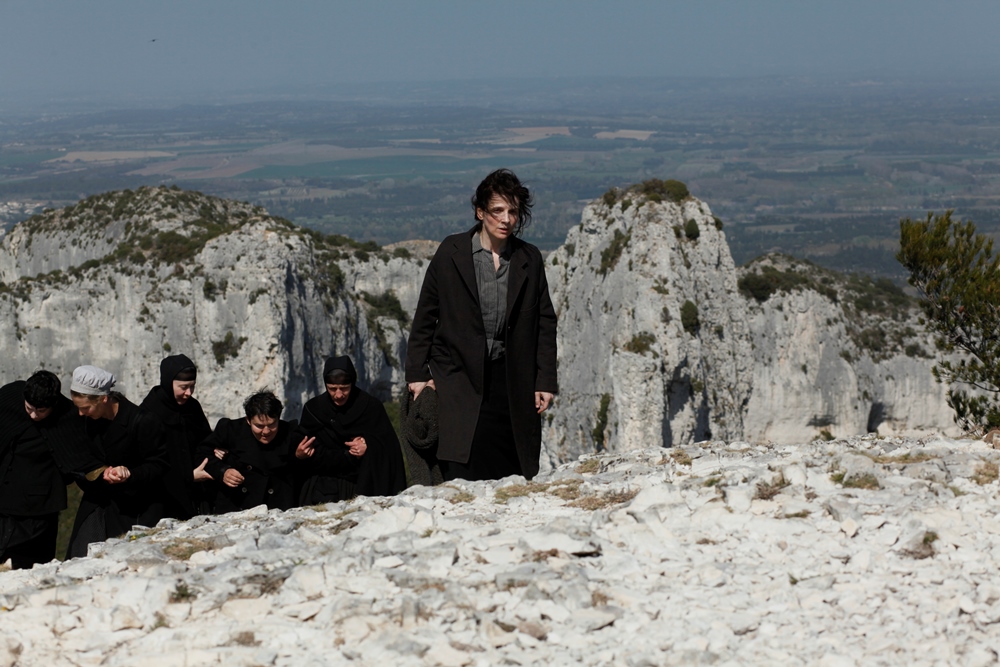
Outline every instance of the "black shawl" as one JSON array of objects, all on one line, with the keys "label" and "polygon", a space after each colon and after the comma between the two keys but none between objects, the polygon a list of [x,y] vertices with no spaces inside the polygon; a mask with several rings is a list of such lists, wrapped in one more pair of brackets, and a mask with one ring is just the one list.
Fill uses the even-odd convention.
[{"label": "black shawl", "polygon": [[[316,436],[315,453],[310,459],[296,460],[301,484],[300,500],[304,505],[343,500],[360,494],[368,496],[393,495],[406,488],[405,471],[401,450],[397,436],[381,402],[354,385],[345,406],[337,406],[327,392],[311,398],[303,408],[299,434],[294,438],[296,446],[303,436]],[[358,436],[364,437],[367,445],[366,453],[360,459],[350,455],[344,443]]]},{"label": "black shawl", "polygon": [[[118,412],[114,419],[85,419],[87,434],[94,450],[108,466],[126,466],[131,473],[128,481],[112,485],[99,478],[93,481],[77,481],[84,493],[74,526],[70,549],[72,554],[82,524],[96,509],[104,512],[105,538],[123,534],[136,524],[154,526],[162,516],[164,495],[162,477],[170,465],[164,442],[164,427],[154,415],[119,395]],[[76,545],[85,551],[87,545]]]},{"label": "black shawl", "polygon": [[[33,422],[25,410],[24,381],[16,381],[0,388],[0,477],[6,478],[16,444],[22,437],[33,437],[32,428],[43,437],[59,472],[68,481],[97,473],[104,466],[90,448],[84,433],[84,419],[78,416],[76,408],[68,398],[60,396],[50,415],[41,422]],[[13,471],[12,481],[18,481],[18,471]]]},{"label": "black shawl", "polygon": [[152,413],[162,422],[165,432],[165,441],[170,467],[164,478],[166,497],[165,516],[183,519],[208,511],[206,494],[209,484],[194,482],[192,471],[201,463],[202,459],[195,460],[195,450],[200,443],[211,434],[211,428],[199,402],[191,397],[182,406],[174,399],[172,387],[169,392],[162,385],[153,387],[143,401],[140,407]]}]

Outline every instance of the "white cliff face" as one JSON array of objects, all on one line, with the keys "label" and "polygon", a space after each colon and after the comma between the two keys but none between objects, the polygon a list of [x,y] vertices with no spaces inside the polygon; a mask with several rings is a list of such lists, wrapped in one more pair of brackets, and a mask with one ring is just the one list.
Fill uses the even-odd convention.
[{"label": "white cliff face", "polygon": [[[5,357],[4,382],[24,377],[40,367],[55,371],[67,385],[74,366],[91,362],[117,374],[122,392],[137,403],[158,380],[158,363],[166,354],[185,353],[199,365],[198,396],[211,420],[240,414],[242,399],[256,389],[269,387],[287,402],[286,416],[297,417],[302,403],[322,389],[320,376],[324,359],[331,354],[351,354],[358,369],[361,384],[385,400],[402,385],[402,362],[408,328],[405,315],[413,311],[425,260],[333,244],[341,241],[305,232],[252,206],[158,188],[133,194],[118,219],[102,219],[80,204],[70,215],[64,212],[17,226],[0,246],[4,280],[0,311],[11,325],[0,331],[0,352]],[[363,291],[375,302],[394,288],[399,290],[402,315],[359,298]],[[107,195],[109,208],[120,203],[122,193]]]},{"label": "white cliff face", "polygon": [[[737,294],[735,269],[724,238],[706,205],[691,198],[683,203],[638,201],[625,204],[627,197],[610,208],[600,201],[585,209],[581,225],[571,230],[565,245],[548,258],[549,282],[559,319],[559,366],[561,391],[554,416],[545,433],[546,453],[551,463],[596,449],[634,449],[718,437],[743,437],[742,406],[749,398],[752,362],[750,339],[742,297]],[[695,305],[701,326],[684,328],[682,314],[686,301]],[[691,219],[698,228],[698,239],[689,238],[683,229]]]},{"label": "white cliff face", "polygon": [[[911,311],[865,284],[785,258],[767,258],[739,270],[734,266],[722,230],[706,204],[695,199],[656,202],[634,192],[619,192],[613,201],[595,201],[548,262],[547,276],[558,317],[560,394],[543,423],[543,469],[588,452],[669,446],[711,439],[800,442],[823,436],[847,436],[877,430],[882,434],[956,433],[941,385],[934,383],[925,351],[934,347]],[[74,207],[30,218],[0,240],[0,338],[4,384],[42,368],[55,371],[67,387],[73,367],[90,362],[116,373],[126,396],[138,402],[158,380],[158,364],[166,354],[185,353],[199,365],[198,396],[211,420],[240,414],[243,397],[269,386],[286,402],[286,418],[298,417],[302,403],[320,390],[323,359],[332,354],[351,354],[363,386],[385,401],[403,391],[406,338],[433,242],[409,242],[380,249],[304,230],[251,205],[163,187],[91,196]],[[748,296],[739,281],[769,271],[787,285]]]},{"label": "white cliff face", "polygon": [[[581,224],[570,231],[565,245],[549,256],[547,271],[559,322],[559,368],[561,393],[543,434],[543,465],[553,465],[586,452],[678,445],[713,438],[790,442],[870,432],[910,434],[932,431],[956,432],[942,386],[935,383],[930,372],[931,360],[918,354],[934,347],[908,304],[886,304],[872,282],[853,280],[786,258],[768,258],[742,270],[735,268],[720,225],[705,204],[695,199],[653,202],[633,192],[619,192],[613,203],[602,199],[585,208]],[[794,283],[759,301],[737,288],[741,276],[770,269]]]}]

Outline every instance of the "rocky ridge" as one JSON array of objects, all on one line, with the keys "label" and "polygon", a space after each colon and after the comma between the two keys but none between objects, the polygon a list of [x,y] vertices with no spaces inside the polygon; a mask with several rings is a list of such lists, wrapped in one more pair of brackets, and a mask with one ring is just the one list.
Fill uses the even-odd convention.
[{"label": "rocky ridge", "polygon": [[[559,373],[562,390],[544,424],[542,465],[549,468],[587,453],[673,445],[711,438],[791,442],[877,431],[883,434],[955,433],[942,386],[934,384],[925,350],[933,349],[910,304],[898,291],[866,279],[846,278],[788,258],[766,257],[744,268],[734,267],[720,219],[676,182],[649,181],[627,190],[613,190],[587,207],[565,244],[548,257],[547,273],[559,319]],[[242,398],[255,388],[272,387],[286,400],[288,417],[297,417],[302,402],[320,390],[320,367],[328,354],[352,354],[363,385],[385,401],[402,392],[406,335],[433,242],[408,242],[385,248],[302,229],[256,206],[160,187],[96,195],[64,209],[32,216],[0,240],[0,315],[12,325],[0,332],[7,381],[26,376],[42,365],[67,378],[76,364],[95,363],[117,373],[125,394],[138,401],[158,378],[157,363],[168,352],[185,352],[200,365],[198,394],[211,419],[238,414]]]},{"label": "rocky ridge", "polygon": [[790,442],[871,432],[905,435],[938,432],[957,434],[942,386],[934,382],[927,350],[933,350],[931,338],[921,326],[915,304],[890,283],[859,277],[846,277],[787,257],[769,256],[737,269],[728,250],[722,223],[704,202],[664,186],[672,182],[649,181],[627,190],[613,190],[585,208],[580,225],[570,230],[565,244],[548,257],[549,282],[559,319],[560,396],[543,432],[544,456],[551,466],[586,452],[662,446],[713,438]]},{"label": "rocky ridge", "polygon": [[239,414],[242,399],[255,388],[272,387],[287,401],[288,414],[297,415],[303,402],[319,390],[322,361],[330,354],[352,354],[363,385],[387,401],[402,382],[401,360],[425,260],[418,245],[383,248],[304,230],[248,204],[162,187],[97,195],[65,209],[34,217],[16,226],[2,241],[0,255],[0,314],[13,325],[0,332],[0,347],[5,357],[6,382],[29,374],[42,365],[67,377],[78,364],[93,363],[117,373],[124,393],[137,403],[158,379],[158,362],[165,354],[183,352],[200,364],[199,395],[211,419]]},{"label": "rocky ridge", "polygon": [[159,524],[92,547],[91,557],[0,574],[0,666],[65,665],[485,665],[506,664],[601,665],[994,665],[1000,648],[1000,579],[993,564],[1000,555],[1000,524],[995,503],[999,454],[980,441],[865,437],[783,446],[714,441],[666,450],[656,448],[582,458],[526,482],[523,478],[411,488],[395,498],[371,498],[282,512],[259,508],[235,514]]}]

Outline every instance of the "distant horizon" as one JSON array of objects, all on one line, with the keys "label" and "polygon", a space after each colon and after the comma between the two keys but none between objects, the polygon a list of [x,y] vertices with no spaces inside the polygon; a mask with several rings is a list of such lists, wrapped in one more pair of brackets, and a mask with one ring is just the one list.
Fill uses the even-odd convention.
[{"label": "distant horizon", "polygon": [[[1000,22],[1000,2],[973,0],[947,4],[934,0],[843,0],[837,3],[808,3],[780,0],[651,3],[643,0],[580,4],[571,0],[509,0],[501,6],[472,0],[334,2],[307,0],[279,4],[258,0],[174,0],[169,3],[138,3],[127,0],[95,0],[91,2],[6,0],[0,5],[0,98],[5,109],[69,99],[94,103],[148,104],[150,100],[206,100],[356,86],[420,86],[453,81],[488,87],[502,82],[563,80],[584,77],[687,77],[719,80],[770,77],[803,77],[826,80],[997,81],[1000,42],[993,33]],[[485,95],[495,105],[510,102]]]},{"label": "distant horizon", "polygon": [[[60,92],[38,90],[33,94],[26,91],[0,101],[0,118],[6,115],[20,117],[43,113],[94,113],[116,111],[166,109],[189,106],[215,107],[248,104],[286,103],[404,104],[434,101],[448,105],[495,107],[495,104],[471,104],[469,99],[441,99],[435,95],[444,92],[464,98],[475,96],[476,88],[483,88],[485,84],[477,79],[455,78],[420,81],[404,81],[354,82],[281,85],[265,88],[194,90],[169,94],[111,92],[91,89],[68,90]],[[964,89],[975,86],[983,94],[1000,93],[1000,78],[969,73],[963,76],[924,76],[770,75],[694,75],[682,76],[624,75],[528,77],[501,77],[491,81],[490,86],[515,91],[539,88],[547,95],[556,95],[580,85],[609,84],[631,84],[635,87],[644,82],[718,88],[717,92],[728,88],[735,92],[743,84],[763,82],[780,86],[786,90],[839,87],[857,90],[891,88],[914,91],[937,87]],[[510,104],[512,110],[516,110],[523,101],[515,98]],[[669,91],[682,97],[685,91]]]}]

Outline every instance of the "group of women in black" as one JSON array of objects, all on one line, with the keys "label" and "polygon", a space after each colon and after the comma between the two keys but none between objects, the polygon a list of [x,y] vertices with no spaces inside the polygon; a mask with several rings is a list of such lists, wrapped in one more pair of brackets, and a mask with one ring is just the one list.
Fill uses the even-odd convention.
[{"label": "group of women in black", "polygon": [[91,365],[75,369],[68,401],[61,393],[59,379],[46,370],[0,389],[0,527],[0,561],[11,558],[13,567],[27,567],[54,557],[58,512],[67,507],[66,482],[75,482],[83,492],[66,556],[86,556],[89,544],[123,534],[136,525],[153,526],[163,517],[186,519],[196,515],[237,511],[261,505],[280,509],[344,500],[359,495],[393,495],[406,487],[405,467],[397,436],[381,402],[356,386],[357,374],[349,357],[331,357],[323,368],[326,391],[307,402],[300,422],[282,420],[283,403],[271,392],[262,390],[245,399],[243,417],[220,419],[213,431],[199,403],[192,395],[197,379],[197,367],[186,355],[170,355],[160,363],[160,381],[138,406],[114,389],[114,375]]},{"label": "group of women in black", "polygon": [[[273,509],[343,500],[357,495],[394,495],[406,486],[406,472],[398,438],[381,403],[356,386],[357,375],[349,357],[332,357],[324,367],[325,392],[306,402],[299,423],[281,420],[282,404],[272,392],[259,392],[246,399],[242,417],[220,420],[213,432],[193,392],[197,377],[195,364],[182,354],[163,359],[160,380],[138,407],[113,389],[115,376],[99,368],[83,365],[74,371],[70,402],[60,394],[58,378],[42,370],[27,381],[0,388],[0,428],[0,559],[13,558],[15,567],[52,558],[56,515],[66,504],[65,488],[55,488],[53,480],[74,480],[84,492],[67,555],[86,555],[88,544],[122,534],[135,525],[153,526],[162,517],[186,518],[209,512],[229,512],[264,504]],[[405,373],[408,388],[401,411],[412,481],[420,484],[456,479],[481,480],[539,473],[542,416],[557,392],[556,318],[539,249],[518,237],[531,220],[532,196],[513,172],[500,168],[481,181],[471,201],[476,223],[470,230],[449,236],[441,243],[425,274],[408,340]],[[23,490],[38,483],[36,502],[15,502],[5,489],[12,484]],[[74,446],[79,415],[83,418],[83,447]]]}]

